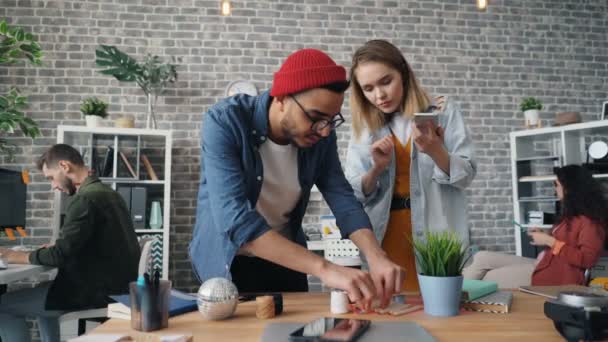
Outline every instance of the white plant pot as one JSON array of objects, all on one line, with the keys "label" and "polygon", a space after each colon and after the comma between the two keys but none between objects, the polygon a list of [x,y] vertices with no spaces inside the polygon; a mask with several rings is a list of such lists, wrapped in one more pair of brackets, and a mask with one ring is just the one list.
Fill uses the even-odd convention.
[{"label": "white plant pot", "polygon": [[528,110],[524,111],[524,115],[526,124],[526,126],[530,127],[531,126],[539,126],[539,111],[535,109],[531,110]]},{"label": "white plant pot", "polygon": [[85,120],[87,128],[88,127],[99,127],[102,119],[100,116],[92,115],[85,115]]}]

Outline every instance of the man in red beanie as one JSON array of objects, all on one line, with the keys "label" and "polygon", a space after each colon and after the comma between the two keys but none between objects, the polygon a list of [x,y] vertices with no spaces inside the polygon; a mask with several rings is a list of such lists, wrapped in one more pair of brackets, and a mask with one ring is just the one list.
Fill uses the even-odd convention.
[{"label": "man in red beanie", "polygon": [[[238,95],[222,100],[204,115],[202,133],[201,179],[199,191],[196,222],[190,249],[194,270],[202,282],[213,277],[231,278],[241,292],[308,291],[307,274],[316,275],[328,287],[346,290],[350,299],[368,307],[374,297],[380,297],[383,305],[387,305],[393,293],[400,290],[405,271],[387,258],[372,233],[370,221],[345,178],[338,156],[335,129],[344,122],[340,111],[348,85],[345,69],[320,50],[302,49],[289,56],[274,77],[271,90],[258,96]],[[351,239],[365,255],[370,268],[369,272],[336,265],[307,250],[305,237],[301,226],[313,184],[317,186],[332,210],[343,237]]]}]

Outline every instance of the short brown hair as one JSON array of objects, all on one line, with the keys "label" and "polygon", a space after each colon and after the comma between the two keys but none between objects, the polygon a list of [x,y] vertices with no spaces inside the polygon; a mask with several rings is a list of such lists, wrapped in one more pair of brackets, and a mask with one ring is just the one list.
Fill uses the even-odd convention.
[{"label": "short brown hair", "polygon": [[82,157],[78,151],[69,145],[65,144],[56,144],[49,148],[45,153],[40,156],[36,162],[36,166],[40,171],[46,163],[48,169],[56,166],[59,161],[63,160],[68,161],[76,166],[80,167],[84,166],[84,162]]}]

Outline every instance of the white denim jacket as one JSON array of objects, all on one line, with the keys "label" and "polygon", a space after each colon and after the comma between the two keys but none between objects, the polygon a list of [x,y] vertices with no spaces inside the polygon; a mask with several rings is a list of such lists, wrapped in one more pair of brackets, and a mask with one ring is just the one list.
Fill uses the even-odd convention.
[{"label": "white denim jacket", "polygon": [[[420,238],[425,230],[436,231],[453,230],[459,234],[465,244],[469,244],[468,210],[464,190],[471,182],[476,174],[476,164],[473,158],[473,146],[469,132],[465,125],[460,108],[457,104],[448,102],[444,111],[440,113],[438,122],[445,130],[444,143],[450,157],[450,176],[442,171],[427,154],[419,152],[413,143],[411,151],[410,182],[410,190],[413,232]],[[379,176],[376,188],[371,194],[364,196],[362,189],[362,177],[372,168],[371,146],[374,142],[390,134],[390,128],[386,125],[375,133],[364,131],[359,139],[351,138],[347,154],[345,173],[354,190],[356,196],[361,202],[370,218],[376,238],[381,244],[385,234],[390,214],[390,208],[394,190],[396,162],[394,150],[389,167]]]}]

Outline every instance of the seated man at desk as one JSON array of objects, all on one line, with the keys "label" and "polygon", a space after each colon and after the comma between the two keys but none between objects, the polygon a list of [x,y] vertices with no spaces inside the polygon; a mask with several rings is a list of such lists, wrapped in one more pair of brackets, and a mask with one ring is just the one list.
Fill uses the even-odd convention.
[{"label": "seated man at desk", "polygon": [[64,222],[54,245],[42,247],[32,252],[21,252],[0,248],[0,254],[12,264],[34,264],[57,267],[58,273],[55,280],[37,287],[7,293],[0,298],[0,336],[3,342],[31,341],[25,318],[32,315],[38,319],[42,342],[60,340],[58,317],[65,312],[107,306],[109,294],[119,294],[128,292],[128,282],[136,280],[140,249],[126,204],[120,195],[95,177],[91,176],[79,153],[69,145],[57,144],[48,149],[37,161],[37,166],[51,183],[53,189],[64,192],[72,197],[66,209]]}]

